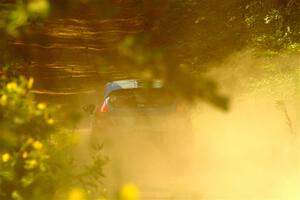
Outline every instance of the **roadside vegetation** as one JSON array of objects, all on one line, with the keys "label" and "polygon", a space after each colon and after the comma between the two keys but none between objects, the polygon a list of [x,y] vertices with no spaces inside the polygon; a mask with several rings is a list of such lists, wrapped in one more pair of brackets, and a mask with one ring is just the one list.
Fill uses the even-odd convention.
[{"label": "roadside vegetation", "polygon": [[[299,76],[300,34],[300,1],[296,0],[279,1],[275,0],[262,1],[254,0],[240,1],[232,0],[224,2],[219,0],[139,1],[131,1],[61,0],[22,0],[16,1],[4,0],[0,5],[0,179],[0,199],[7,200],[106,200],[103,169],[108,160],[102,153],[101,146],[93,148],[91,163],[78,163],[73,151],[80,139],[75,128],[80,118],[79,113],[63,110],[59,104],[38,101],[32,89],[39,83],[38,70],[32,77],[29,56],[38,53],[29,45],[36,44],[42,45],[62,42],[62,49],[70,44],[61,41],[65,35],[50,37],[47,31],[41,33],[41,29],[47,29],[47,21],[58,20],[62,26],[92,18],[87,25],[91,30],[97,27],[97,21],[113,18],[119,14],[125,18],[137,17],[138,30],[133,34],[119,35],[110,51],[101,57],[97,51],[97,61],[91,65],[97,65],[95,74],[105,71],[112,66],[123,72],[146,79],[161,78],[173,86],[173,92],[183,99],[191,103],[201,100],[225,111],[230,109],[230,97],[220,91],[219,87],[226,78],[210,76],[210,71],[228,70],[232,73],[241,72],[245,77],[241,83],[246,83],[252,91],[266,93],[282,93],[276,101],[290,129],[291,133],[295,134],[296,125],[291,122],[288,110],[285,105],[285,93],[290,92],[299,98],[300,84]],[[222,64],[227,58],[245,49],[250,49],[252,56],[264,61],[249,71],[249,67],[224,67]],[[132,184],[125,184],[118,195],[123,200],[140,200],[138,188]],[[87,34],[90,38],[86,38],[84,33],[78,34],[86,46],[97,42],[97,38]],[[142,9],[141,13],[123,13],[122,7],[135,7],[135,11]],[[293,86],[292,91],[283,91],[279,86],[287,82]],[[82,9],[92,13],[90,15],[77,12]],[[20,43],[24,44],[23,50],[15,45]],[[65,21],[69,17],[77,20]],[[89,50],[88,46],[80,49]],[[293,62],[286,61],[291,57]],[[109,41],[113,39],[103,37]],[[40,58],[44,61],[49,58]]]},{"label": "roadside vegetation", "polygon": [[10,78],[2,74],[0,83],[1,87],[0,113],[1,123],[0,148],[1,154],[0,177],[0,199],[14,199],[18,200],[27,199],[37,200],[42,198],[45,199],[67,199],[68,191],[72,192],[74,188],[87,188],[91,196],[96,195],[100,196],[102,191],[96,188],[102,188],[100,180],[103,176],[102,168],[106,161],[104,156],[101,155],[100,148],[93,156],[93,161],[89,164],[76,164],[76,157],[72,152],[74,147],[79,141],[78,135],[74,133],[73,127],[76,122],[76,117],[64,116],[60,111],[59,107],[54,105],[47,105],[46,103],[36,102],[33,95],[30,90],[35,80],[31,78],[27,79],[23,76]]}]

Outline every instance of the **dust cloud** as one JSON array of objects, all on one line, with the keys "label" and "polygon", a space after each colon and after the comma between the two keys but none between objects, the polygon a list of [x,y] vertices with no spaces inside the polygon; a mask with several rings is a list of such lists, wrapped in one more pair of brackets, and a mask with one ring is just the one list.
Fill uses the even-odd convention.
[{"label": "dust cloud", "polygon": [[246,51],[233,56],[223,63],[220,69],[210,72],[215,77],[223,84],[222,89],[231,97],[231,108],[229,112],[222,112],[201,103],[192,115],[196,136],[197,149],[194,157],[198,166],[191,182],[196,184],[198,191],[205,196],[233,199],[279,199],[292,200],[300,198],[300,193],[297,189],[300,185],[300,147],[299,139],[300,117],[300,61],[298,56],[291,55],[283,57],[269,58],[261,58]]},{"label": "dust cloud", "polygon": [[198,166],[191,182],[195,184],[196,188],[203,196],[230,199],[283,199],[290,200],[299,199],[300,193],[297,189],[300,183],[300,170],[299,166],[300,152],[299,139],[300,117],[300,64],[299,55],[289,55],[271,58],[258,56],[248,50],[231,56],[217,68],[211,71],[210,75],[218,79],[224,92],[231,97],[231,109],[227,112],[221,112],[207,105],[199,104],[192,116],[196,137],[197,149],[194,157]]},{"label": "dust cloud", "polygon": [[232,106],[230,113],[222,113],[209,107],[203,108],[201,114],[197,114],[194,118],[197,131],[197,150],[195,154],[195,158],[199,166],[196,172],[197,176],[194,180],[201,193],[209,196],[248,199],[286,199],[286,190],[289,184],[296,184],[293,179],[297,176],[299,177],[299,166],[298,161],[300,153],[298,136],[292,134],[286,122],[282,113],[274,108],[272,101],[257,99],[253,100],[246,100],[242,102],[232,102],[237,105]]},{"label": "dust cloud", "polygon": [[299,137],[300,125],[300,62],[299,55],[290,55],[272,58],[259,57],[248,50],[231,56],[207,74],[218,80],[221,88],[224,93],[229,95],[231,102],[230,110],[225,112],[199,101],[189,112],[193,131],[178,131],[176,122],[169,123],[169,130],[164,133],[136,131],[124,132],[124,128],[120,127],[109,142],[104,143],[104,150],[111,160],[106,167],[106,182],[108,190],[129,182],[136,184],[140,188],[143,199],[232,199],[245,200],[250,199],[295,200],[300,198],[300,193],[298,189],[300,185],[300,141]]}]

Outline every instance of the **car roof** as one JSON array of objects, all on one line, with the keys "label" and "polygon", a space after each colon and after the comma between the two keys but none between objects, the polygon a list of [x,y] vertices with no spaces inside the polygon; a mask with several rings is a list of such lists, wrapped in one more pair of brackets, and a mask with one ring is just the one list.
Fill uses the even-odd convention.
[{"label": "car roof", "polygon": [[163,86],[163,81],[158,79],[156,79],[148,81],[136,79],[129,79],[125,80],[119,80],[106,83],[105,96],[106,97],[112,92],[118,90],[125,89],[144,88],[150,87],[151,88],[162,88]]}]

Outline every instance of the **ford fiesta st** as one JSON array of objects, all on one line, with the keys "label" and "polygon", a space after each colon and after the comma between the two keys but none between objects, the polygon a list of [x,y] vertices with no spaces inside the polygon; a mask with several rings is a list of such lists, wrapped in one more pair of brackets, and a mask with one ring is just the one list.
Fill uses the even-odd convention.
[{"label": "ford fiesta st", "polygon": [[146,134],[152,133],[151,134],[162,140],[167,134],[169,138],[176,137],[180,135],[190,135],[191,129],[190,120],[184,107],[171,91],[167,88],[161,80],[156,80],[146,81],[134,79],[128,80],[120,80],[107,83],[105,89],[104,96],[96,106],[91,106],[90,109],[92,116],[92,138],[93,142],[100,142],[121,134],[127,137],[131,137],[133,133]]}]

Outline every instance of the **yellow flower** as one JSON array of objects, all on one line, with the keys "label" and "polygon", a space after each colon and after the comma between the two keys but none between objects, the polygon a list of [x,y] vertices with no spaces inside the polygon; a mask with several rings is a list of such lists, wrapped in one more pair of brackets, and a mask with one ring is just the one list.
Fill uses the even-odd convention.
[{"label": "yellow flower", "polygon": [[85,194],[83,190],[79,188],[75,188],[73,189],[69,192],[68,199],[69,200],[86,200]]},{"label": "yellow flower", "polygon": [[6,106],[7,104],[7,96],[5,94],[1,96],[0,103],[2,106]]},{"label": "yellow flower", "polygon": [[30,89],[32,88],[34,82],[34,78],[32,77],[30,77],[27,83],[27,88]]},{"label": "yellow flower", "polygon": [[6,153],[2,155],[2,161],[5,162],[9,161],[11,157],[10,154]]},{"label": "yellow flower", "polygon": [[50,125],[54,124],[54,119],[53,118],[49,118],[47,121],[48,124]]},{"label": "yellow flower", "polygon": [[107,200],[107,199],[103,197],[100,197],[95,200]]},{"label": "yellow flower", "polygon": [[138,189],[134,184],[128,183],[129,184],[125,184],[121,189],[120,194],[120,199],[123,200],[139,200],[140,198],[140,194]]},{"label": "yellow flower", "polygon": [[27,8],[30,13],[31,14],[35,16],[44,17],[46,17],[49,13],[50,8],[50,4],[48,0],[33,0],[35,1],[30,1],[27,6]]},{"label": "yellow flower", "polygon": [[39,103],[37,106],[37,107],[39,110],[43,110],[46,109],[46,104],[44,103]]},{"label": "yellow flower", "polygon": [[22,156],[25,160],[28,156],[28,153],[26,152],[25,151],[22,155]]},{"label": "yellow flower", "polygon": [[7,83],[6,87],[9,92],[15,91],[17,88],[17,84],[14,82],[11,82]]},{"label": "yellow flower", "polygon": [[43,144],[39,141],[35,141],[35,143],[34,141],[32,145],[34,149],[39,150],[43,148]]},{"label": "yellow flower", "polygon": [[21,200],[23,199],[19,192],[16,190],[11,193],[11,197],[14,199]]},{"label": "yellow flower", "polygon": [[25,167],[24,165],[25,169],[31,170],[29,169],[34,169],[38,164],[37,160],[33,159],[29,160],[26,160],[25,163]]}]

